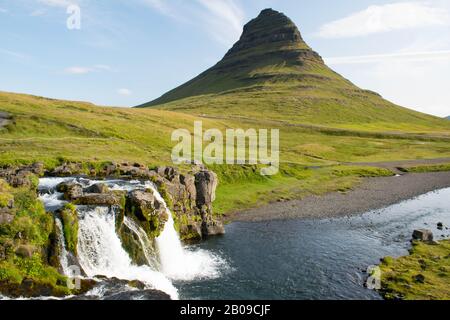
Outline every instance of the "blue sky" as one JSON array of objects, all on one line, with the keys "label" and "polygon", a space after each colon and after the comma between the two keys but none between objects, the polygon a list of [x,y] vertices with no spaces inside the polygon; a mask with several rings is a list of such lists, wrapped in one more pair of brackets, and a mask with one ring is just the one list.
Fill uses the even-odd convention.
[{"label": "blue sky", "polygon": [[[149,101],[200,73],[218,61],[238,38],[243,25],[265,8],[270,7],[285,13],[298,25],[306,41],[321,54],[332,68],[361,87],[379,92],[388,99],[401,105],[440,116],[450,115],[450,0],[407,1],[339,0],[122,0],[0,0],[0,90],[35,94],[56,98],[89,101],[100,105],[131,106]],[[67,29],[68,7],[72,4],[78,5],[81,11],[81,29]]]}]

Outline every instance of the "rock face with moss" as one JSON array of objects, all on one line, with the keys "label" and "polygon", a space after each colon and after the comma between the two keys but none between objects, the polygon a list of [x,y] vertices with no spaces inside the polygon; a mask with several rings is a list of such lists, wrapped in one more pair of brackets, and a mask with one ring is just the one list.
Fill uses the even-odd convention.
[{"label": "rock face with moss", "polygon": [[224,234],[225,231],[222,223],[214,219],[212,202],[215,200],[215,193],[218,183],[217,175],[213,172],[203,167],[194,167],[190,172],[182,174],[175,168],[167,167],[161,167],[156,170],[159,175],[153,179],[161,194],[165,199],[167,204],[172,210],[175,219],[175,223],[180,235],[183,240],[198,240],[210,236]]},{"label": "rock face with moss", "polygon": [[16,297],[20,296],[35,297],[44,295],[63,296],[71,293],[67,286],[66,278],[60,274],[56,268],[51,266],[50,256],[51,240],[54,229],[54,221],[52,216],[45,212],[43,205],[37,197],[36,184],[37,177],[32,173],[40,171],[38,166],[31,166],[26,168],[5,170],[0,174],[5,180],[0,179],[0,274],[0,292],[9,296]]},{"label": "rock face with moss", "polygon": [[158,201],[150,190],[140,191],[142,190],[136,190],[129,193],[126,198],[125,211],[126,216],[127,216],[138,222],[150,237],[151,238],[155,238],[160,235],[167,220],[168,216],[163,204]]}]

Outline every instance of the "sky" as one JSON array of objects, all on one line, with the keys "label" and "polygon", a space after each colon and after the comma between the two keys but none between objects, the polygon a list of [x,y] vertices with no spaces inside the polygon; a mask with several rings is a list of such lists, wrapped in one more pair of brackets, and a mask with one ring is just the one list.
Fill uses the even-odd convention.
[{"label": "sky", "polygon": [[375,91],[394,103],[423,112],[439,116],[450,116],[450,0],[399,1],[389,0],[124,0],[0,0],[0,90],[32,94],[61,99],[87,101],[101,105],[122,106],[134,106],[155,99],[167,91],[189,80],[216,63],[239,38],[243,25],[265,8],[272,8],[285,13],[297,24],[306,42],[323,57],[329,66],[360,87]]}]

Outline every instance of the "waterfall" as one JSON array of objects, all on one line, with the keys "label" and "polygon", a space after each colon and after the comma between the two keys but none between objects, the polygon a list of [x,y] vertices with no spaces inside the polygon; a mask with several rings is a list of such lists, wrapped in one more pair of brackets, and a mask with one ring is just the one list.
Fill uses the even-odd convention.
[{"label": "waterfall", "polygon": [[68,259],[68,253],[66,247],[64,235],[63,226],[61,221],[59,218],[55,218],[55,224],[59,232],[58,233],[58,241],[60,252],[60,263],[63,274],[67,276],[71,275]]},{"label": "waterfall", "polygon": [[208,279],[220,277],[221,272],[226,266],[226,262],[218,256],[207,251],[196,248],[184,248],[177,232],[175,229],[173,217],[171,211],[169,210],[165,201],[153,185],[148,185],[157,200],[162,203],[168,216],[168,220],[165,225],[162,233],[156,240],[161,266],[161,272],[171,279],[176,280],[188,281],[196,279]]},{"label": "waterfall", "polygon": [[[131,258],[122,245],[120,238],[116,232],[116,216],[114,210],[107,207],[95,207],[77,206],[79,223],[77,251],[79,264],[90,279],[99,276],[113,277],[123,280],[139,280],[151,288],[163,291],[170,295],[172,299],[177,299],[179,295],[171,280],[189,281],[196,279],[208,279],[220,277],[222,271],[227,268],[226,262],[216,255],[207,251],[196,248],[184,248],[174,226],[174,221],[172,215],[165,202],[153,184],[149,182],[143,183],[139,181],[111,180],[104,182],[113,190],[120,190],[129,191],[139,189],[145,190],[150,189],[158,201],[162,203],[168,215],[168,219],[161,234],[155,241],[157,252],[153,252],[153,244],[143,229],[131,219],[124,217],[124,225],[137,236],[148,264],[144,266],[133,265]],[[65,205],[63,195],[55,190],[59,183],[67,181],[76,181],[88,186],[101,181],[97,181],[75,178],[42,178],[39,185],[40,197],[48,211],[54,212]],[[55,223],[60,232],[61,266],[64,274],[70,274],[69,257],[65,244],[62,222],[57,217]]]},{"label": "waterfall", "polygon": [[148,285],[153,288],[166,292],[174,299],[178,299],[178,294],[177,290],[167,278],[161,273],[153,270],[148,266],[137,266],[133,265],[128,253],[123,249],[121,241],[116,233],[115,224],[115,215],[108,207],[97,207],[94,209],[79,207],[79,225],[78,250],[79,262],[83,269],[90,278],[100,275],[110,278],[114,277],[126,280],[138,280]]}]

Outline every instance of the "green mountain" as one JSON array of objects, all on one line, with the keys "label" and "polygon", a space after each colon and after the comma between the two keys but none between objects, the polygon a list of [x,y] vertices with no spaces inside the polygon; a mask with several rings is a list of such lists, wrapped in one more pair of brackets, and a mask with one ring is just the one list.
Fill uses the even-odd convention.
[{"label": "green mountain", "polygon": [[450,129],[449,124],[441,119],[400,107],[388,102],[376,93],[359,88],[326,66],[321,57],[306,44],[295,24],[285,14],[269,9],[261,11],[259,16],[245,25],[241,38],[227,53],[221,61],[195,78],[155,100],[137,107],[151,107],[171,110],[209,117],[252,119],[280,121],[298,124],[308,124],[340,128],[376,131],[408,131],[412,132],[443,131]]}]

